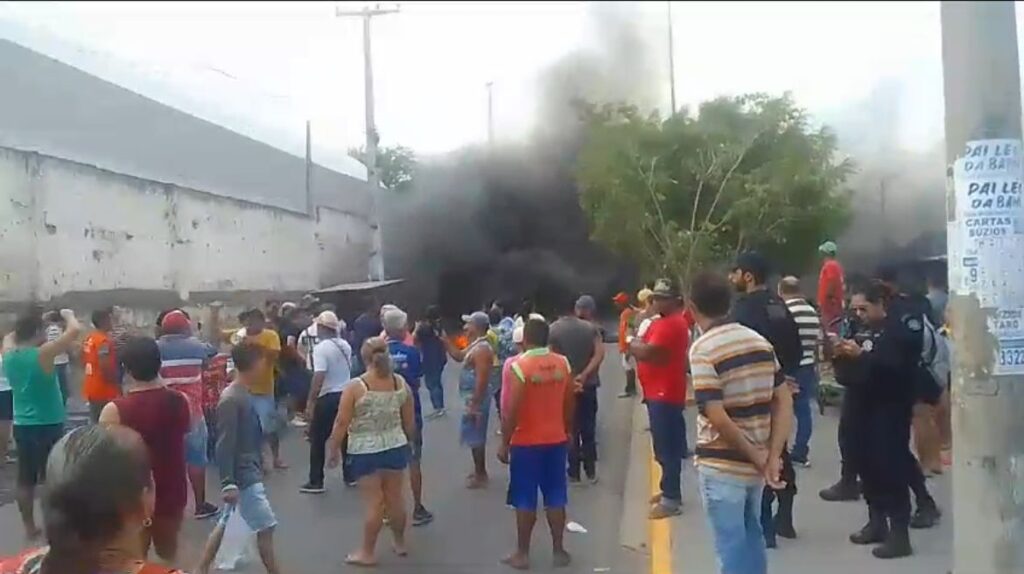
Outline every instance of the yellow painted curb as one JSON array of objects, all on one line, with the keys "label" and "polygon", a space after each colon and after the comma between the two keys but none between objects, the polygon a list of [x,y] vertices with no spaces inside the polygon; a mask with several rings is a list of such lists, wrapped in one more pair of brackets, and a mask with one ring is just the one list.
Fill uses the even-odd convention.
[{"label": "yellow painted curb", "polygon": [[[660,520],[648,520],[649,527],[650,553],[650,574],[672,574],[672,548],[671,521],[667,519]],[[650,442],[648,442],[649,454],[650,497],[652,497],[660,492],[661,469],[654,459],[653,452]]]}]

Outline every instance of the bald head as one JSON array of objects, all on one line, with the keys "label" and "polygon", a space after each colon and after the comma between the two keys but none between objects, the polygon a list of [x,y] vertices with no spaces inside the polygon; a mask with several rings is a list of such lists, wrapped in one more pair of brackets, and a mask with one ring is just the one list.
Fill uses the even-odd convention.
[{"label": "bald head", "polygon": [[779,295],[784,298],[790,298],[802,296],[801,288],[799,279],[794,276],[785,276],[780,282],[778,288]]}]

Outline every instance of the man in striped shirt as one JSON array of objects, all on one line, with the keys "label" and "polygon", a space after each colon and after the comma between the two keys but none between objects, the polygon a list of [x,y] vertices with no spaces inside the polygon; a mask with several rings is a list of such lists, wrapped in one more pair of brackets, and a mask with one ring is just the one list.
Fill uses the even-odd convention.
[{"label": "man in striped shirt", "polygon": [[817,349],[822,340],[822,327],[818,312],[810,305],[802,295],[799,280],[793,276],[787,276],[780,281],[778,288],[779,295],[785,302],[797,324],[802,350],[802,355],[795,376],[799,391],[793,400],[797,426],[795,441],[791,453],[792,462],[806,467],[810,465],[809,452],[809,443],[812,433],[813,424],[811,402],[817,395],[818,378],[817,365]]},{"label": "man in striped shirt", "polygon": [[754,331],[728,319],[732,289],[726,278],[718,274],[704,273],[694,278],[688,303],[702,334],[690,349],[690,362],[698,410],[696,461],[703,504],[712,527],[721,574],[764,574],[768,571],[760,517],[762,495],[765,485],[779,490],[785,486],[781,481],[782,453],[792,425],[792,397],[770,343]]}]

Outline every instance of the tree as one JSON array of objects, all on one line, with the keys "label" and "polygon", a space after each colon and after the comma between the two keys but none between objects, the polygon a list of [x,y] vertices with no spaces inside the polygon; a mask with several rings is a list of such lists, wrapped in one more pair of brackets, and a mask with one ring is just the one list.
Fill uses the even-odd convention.
[{"label": "tree", "polygon": [[[404,192],[411,188],[412,181],[415,173],[417,162],[414,151],[401,145],[393,147],[378,148],[376,166],[380,176],[381,183],[389,190]],[[364,148],[350,148],[348,154],[365,165],[367,164]]]},{"label": "tree", "polygon": [[633,105],[577,103],[585,134],[575,171],[582,207],[590,222],[592,238],[637,264],[645,280],[666,274],[685,282],[698,269],[730,260],[742,251],[757,248],[787,272],[801,272],[812,262],[820,242],[835,235],[848,221],[848,193],[840,187],[852,169],[851,161],[836,159],[836,139],[827,128],[812,129],[806,112],[795,105],[788,94],[781,97],[753,94],[736,97],[723,97],[701,104],[695,117],[684,110],[663,122],[656,113],[645,117]]}]

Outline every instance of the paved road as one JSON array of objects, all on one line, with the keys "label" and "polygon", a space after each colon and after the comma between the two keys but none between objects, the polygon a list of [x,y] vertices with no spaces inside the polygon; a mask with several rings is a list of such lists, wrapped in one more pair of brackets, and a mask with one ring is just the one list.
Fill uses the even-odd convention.
[{"label": "paved road", "polygon": [[[458,417],[451,414],[445,419],[427,422],[425,433],[425,502],[437,517],[434,523],[410,533],[411,556],[403,559],[390,554],[388,534],[383,533],[379,547],[382,572],[443,572],[447,574],[484,574],[510,571],[497,563],[514,545],[513,515],[503,506],[508,470],[493,458],[488,462],[493,482],[487,490],[467,492],[462,483],[470,468],[469,454],[457,445]],[[281,524],[276,544],[285,573],[320,574],[359,571],[342,563],[346,553],[356,548],[360,541],[362,506],[355,491],[345,488],[336,476],[328,479],[328,493],[320,496],[299,494],[298,488],[305,478],[307,452],[305,442],[293,431],[284,443],[284,456],[292,468],[267,477],[270,498]],[[570,492],[570,518],[588,528],[588,534],[567,533],[567,548],[575,557],[574,566],[562,572],[602,572],[635,574],[646,570],[646,558],[622,548],[618,541],[628,454],[630,403],[614,399],[623,379],[611,352],[602,370],[606,383],[602,391],[599,419],[600,485]],[[0,556],[18,550],[22,539],[17,513],[13,503],[0,507]],[[187,520],[183,534],[183,564],[191,565],[212,523]],[[546,530],[539,525],[534,538],[534,571],[549,571],[550,552]],[[447,397],[455,398],[454,371],[450,366],[446,374]],[[241,572],[262,572],[262,568],[252,565]]]},{"label": "paved road", "polygon": [[[950,479],[948,475],[928,481],[928,486],[945,513],[941,525],[928,531],[912,531],[911,538],[917,554],[909,558],[883,562],[872,557],[868,548],[855,546],[848,542],[847,536],[866,521],[866,507],[863,502],[853,503],[824,502],[818,496],[818,491],[834,482],[838,475],[838,449],[836,445],[837,412],[830,408],[825,417],[818,417],[812,441],[812,468],[798,470],[798,495],[795,507],[795,524],[799,537],[796,541],[779,540],[780,548],[769,551],[769,572],[792,574],[859,574],[876,571],[888,574],[943,574],[951,568],[952,518],[950,500]],[[713,574],[717,572],[710,538],[696,486],[696,476],[692,465],[686,465],[684,491],[686,511],[673,525],[673,574]]]}]

